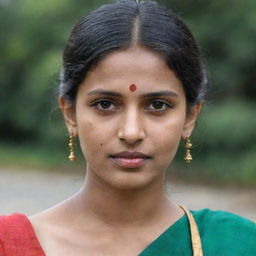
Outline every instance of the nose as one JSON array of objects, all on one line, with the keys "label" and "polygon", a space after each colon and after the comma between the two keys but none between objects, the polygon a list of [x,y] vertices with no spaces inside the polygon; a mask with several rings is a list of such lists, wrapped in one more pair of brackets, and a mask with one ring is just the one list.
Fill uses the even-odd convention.
[{"label": "nose", "polygon": [[131,145],[142,141],[145,139],[145,133],[143,125],[143,118],[138,112],[135,108],[134,108],[127,110],[124,114],[122,120],[120,121],[120,125],[118,133],[118,138],[121,140],[126,142],[126,143]]}]

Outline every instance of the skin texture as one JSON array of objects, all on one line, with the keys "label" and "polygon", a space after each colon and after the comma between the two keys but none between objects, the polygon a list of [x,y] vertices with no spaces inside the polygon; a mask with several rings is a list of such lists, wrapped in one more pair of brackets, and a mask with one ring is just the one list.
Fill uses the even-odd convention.
[{"label": "skin texture", "polygon": [[[167,198],[164,191],[164,181],[165,171],[174,158],[181,138],[186,138],[190,136],[202,104],[198,104],[188,112],[185,95],[181,82],[169,68],[158,54],[137,45],[125,51],[116,51],[106,56],[87,76],[79,88],[75,108],[70,106],[62,97],[60,103],[69,132],[79,137],[81,148],[87,162],[85,182],[80,191],[71,198],[44,212],[30,217],[38,238],[47,255],[120,255],[121,250],[123,256],[136,255],[184,214],[179,207]],[[131,169],[118,166],[109,156],[122,151],[138,151],[150,156],[141,167]],[[149,94],[164,91],[170,95],[154,96],[144,96]],[[127,85],[134,84],[139,85],[136,91],[127,90]],[[98,91],[106,91],[118,94],[118,96],[102,95]]]}]

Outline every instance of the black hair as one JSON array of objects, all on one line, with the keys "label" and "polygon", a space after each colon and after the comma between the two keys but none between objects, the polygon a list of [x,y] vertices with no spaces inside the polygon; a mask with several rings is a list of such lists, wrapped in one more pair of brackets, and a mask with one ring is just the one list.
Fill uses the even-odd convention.
[{"label": "black hair", "polygon": [[138,44],[161,55],[167,64],[174,72],[183,85],[188,105],[192,106],[203,99],[207,82],[207,78],[202,63],[199,49],[193,36],[182,20],[170,10],[159,5],[156,2],[149,0],[138,2],[134,0],[122,0],[117,2],[101,6],[84,17],[73,29],[64,51],[63,58],[63,69],[61,73],[60,80],[59,96],[64,97],[72,106],[75,103],[77,91],[81,82],[85,79],[88,72],[92,70],[103,57],[116,50],[124,50]]}]

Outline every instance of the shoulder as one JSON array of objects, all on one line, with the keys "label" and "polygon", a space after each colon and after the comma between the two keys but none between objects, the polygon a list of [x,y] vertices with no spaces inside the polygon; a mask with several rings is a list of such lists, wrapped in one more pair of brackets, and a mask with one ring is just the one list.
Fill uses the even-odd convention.
[{"label": "shoulder", "polygon": [[30,250],[28,254],[28,250],[32,249],[34,252],[35,245],[34,247],[35,242],[34,241],[35,239],[32,226],[28,219],[26,215],[18,213],[13,214],[8,216],[0,216],[0,255],[18,255],[16,256],[23,255],[32,255]]},{"label": "shoulder", "polygon": [[224,225],[241,226],[251,228],[255,228],[255,223],[243,217],[236,214],[224,211],[218,210],[216,211],[208,209],[201,209],[203,210],[195,211],[190,211],[192,212],[194,217],[201,223],[208,224],[214,223],[216,225],[221,224],[222,228],[224,223]]},{"label": "shoulder", "polygon": [[0,255],[5,255],[5,251],[9,248],[16,243],[16,238],[17,234],[21,234],[22,226],[23,219],[26,218],[25,215],[16,213],[8,216],[0,216]]},{"label": "shoulder", "polygon": [[249,220],[238,215],[231,213],[223,211],[213,211],[209,209],[203,209],[199,211],[192,211],[193,214],[198,225],[199,230],[202,240],[202,242],[208,250],[213,251],[217,255],[223,255],[219,253],[222,251],[227,251],[236,253],[232,255],[256,255],[256,224]]},{"label": "shoulder", "polygon": [[5,215],[1,216],[0,217],[0,240],[5,240],[7,237],[12,236],[13,232],[15,234],[19,232],[19,230],[25,229],[24,228],[25,223],[26,225],[26,221],[27,217],[23,214],[15,213],[14,214],[6,216]]}]

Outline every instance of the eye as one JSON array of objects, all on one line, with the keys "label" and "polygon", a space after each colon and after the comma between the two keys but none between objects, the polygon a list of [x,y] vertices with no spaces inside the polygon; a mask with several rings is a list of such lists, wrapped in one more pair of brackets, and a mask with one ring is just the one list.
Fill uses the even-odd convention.
[{"label": "eye", "polygon": [[107,111],[115,109],[117,109],[116,105],[111,101],[107,99],[100,99],[102,100],[97,100],[90,105],[94,107],[98,110],[101,111]]},{"label": "eye", "polygon": [[157,112],[164,111],[170,108],[172,108],[172,106],[168,103],[166,101],[160,100],[156,100],[152,101],[150,105],[146,108],[149,110],[152,110]]}]

